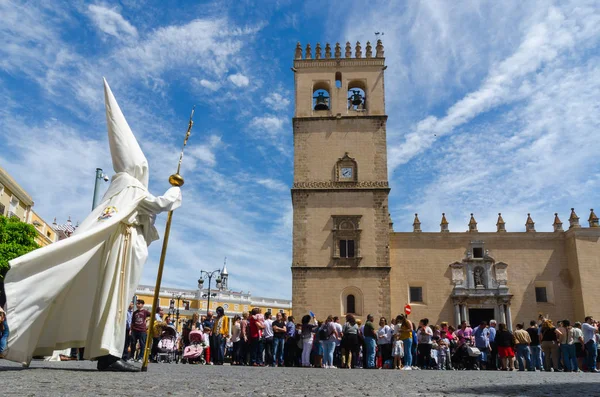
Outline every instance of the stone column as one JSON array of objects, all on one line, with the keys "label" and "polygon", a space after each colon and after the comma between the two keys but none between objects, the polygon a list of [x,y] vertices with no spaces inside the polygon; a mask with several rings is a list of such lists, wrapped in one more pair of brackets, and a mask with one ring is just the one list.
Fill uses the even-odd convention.
[{"label": "stone column", "polygon": [[506,317],[507,325],[508,329],[512,332],[513,331],[512,322],[510,305],[508,303],[506,306]]},{"label": "stone column", "polygon": [[[467,316],[466,305],[462,304],[464,305],[461,305],[461,321],[468,321]],[[457,324],[457,328],[461,325],[459,324],[461,323]]]},{"label": "stone column", "polygon": [[499,318],[498,322],[501,323],[505,323],[506,325],[506,317],[505,315],[504,304],[500,304],[499,307],[500,318]]},{"label": "stone column", "polygon": [[454,315],[455,325],[457,328],[459,324],[460,326],[460,307],[458,303],[454,304]]}]

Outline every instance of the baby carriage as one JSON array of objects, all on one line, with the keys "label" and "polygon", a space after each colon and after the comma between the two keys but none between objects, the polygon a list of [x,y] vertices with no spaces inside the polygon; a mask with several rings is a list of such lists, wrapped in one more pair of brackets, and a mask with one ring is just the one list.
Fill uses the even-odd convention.
[{"label": "baby carriage", "polygon": [[190,363],[195,363],[199,362],[203,364],[205,363],[204,354],[204,347],[206,346],[204,334],[198,330],[194,330],[189,333],[189,337],[190,345],[185,347],[183,355],[183,359]]},{"label": "baby carriage", "polygon": [[452,357],[452,363],[455,369],[460,370],[479,370],[478,366],[477,361],[481,353],[477,348],[466,343],[457,348],[456,351]]},{"label": "baby carriage", "polygon": [[177,333],[174,326],[170,325],[165,327],[162,332],[160,342],[159,340],[158,346],[157,361],[160,362],[172,363],[173,362],[178,363],[177,338]]}]

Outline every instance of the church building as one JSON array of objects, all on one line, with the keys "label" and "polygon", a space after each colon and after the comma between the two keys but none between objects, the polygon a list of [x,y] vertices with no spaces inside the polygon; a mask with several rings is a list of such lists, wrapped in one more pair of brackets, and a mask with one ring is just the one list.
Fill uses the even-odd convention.
[{"label": "church building", "polygon": [[363,50],[360,43],[333,46],[296,47],[293,71],[295,80],[295,114],[293,120],[294,157],[294,179],[291,191],[293,207],[292,305],[294,313],[298,318],[312,310],[320,320],[330,314],[342,316],[350,312],[363,319],[368,315],[391,317],[403,312],[405,305],[410,304],[412,312],[409,318],[416,320],[426,317],[434,324],[445,320],[458,325],[463,319],[474,325],[492,318],[509,326],[534,319],[541,313],[555,320],[566,318],[581,321],[587,315],[600,316],[600,307],[594,300],[600,266],[600,229],[597,217],[592,209],[586,226],[581,225],[575,210],[571,210],[568,227],[564,227],[555,213],[553,232],[536,232],[534,221],[528,215],[523,232],[507,232],[502,216],[498,215],[497,232],[479,232],[473,214],[465,232],[452,232],[443,213],[438,232],[421,231],[419,217],[415,215],[412,232],[394,232],[388,207],[389,184],[387,166],[384,47],[379,39],[374,48],[368,42]]}]

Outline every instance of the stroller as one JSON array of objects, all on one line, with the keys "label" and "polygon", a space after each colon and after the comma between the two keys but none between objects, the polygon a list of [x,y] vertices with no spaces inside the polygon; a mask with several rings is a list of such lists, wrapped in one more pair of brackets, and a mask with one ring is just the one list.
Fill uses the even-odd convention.
[{"label": "stroller", "polygon": [[170,325],[165,327],[162,332],[160,342],[159,340],[158,346],[157,361],[160,362],[172,363],[173,362],[178,363],[179,360],[177,346],[177,333],[174,326]]},{"label": "stroller", "polygon": [[460,370],[478,370],[478,359],[482,353],[477,348],[466,343],[465,343],[457,348],[455,352],[452,357],[452,364],[455,369]]},{"label": "stroller", "polygon": [[189,337],[190,345],[185,347],[183,355],[183,359],[190,363],[200,363],[205,364],[204,352],[204,348],[206,345],[204,338],[204,334],[199,330],[194,330],[189,333]]}]

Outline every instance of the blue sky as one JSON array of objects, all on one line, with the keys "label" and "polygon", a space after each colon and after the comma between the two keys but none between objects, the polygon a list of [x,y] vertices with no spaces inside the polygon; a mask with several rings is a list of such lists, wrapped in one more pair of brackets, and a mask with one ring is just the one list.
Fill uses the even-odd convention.
[{"label": "blue sky", "polygon": [[[600,132],[600,7],[596,1],[465,1],[457,5],[449,1],[355,2],[230,1],[226,2],[144,1],[96,2],[74,1],[25,2],[0,0],[0,162],[35,199],[35,210],[49,222],[52,218],[82,220],[90,210],[96,166],[111,174],[102,91],[102,76],[106,77],[151,165],[151,191],[157,195],[168,188],[167,178],[174,170],[191,105],[197,104],[194,130],[184,162],[184,206],[175,213],[163,285],[195,288],[200,270],[218,269],[227,255],[231,287],[258,295],[291,297],[291,215],[290,188],[293,176],[292,114],[293,75],[290,70],[296,42],[318,42],[375,41],[374,31],[382,31],[386,58],[386,94],[391,213],[396,231],[410,231],[414,213],[418,211],[423,231],[438,231],[442,211],[446,213],[452,231],[465,231],[472,211],[482,231],[494,231],[498,211],[502,213],[508,231],[522,231],[529,212],[539,231],[551,231],[554,211],[566,224],[571,207],[575,207],[583,225],[597,201],[600,182],[598,143]],[[161,243],[154,243],[141,282],[153,284]],[[164,231],[164,216],[156,224]]]}]

